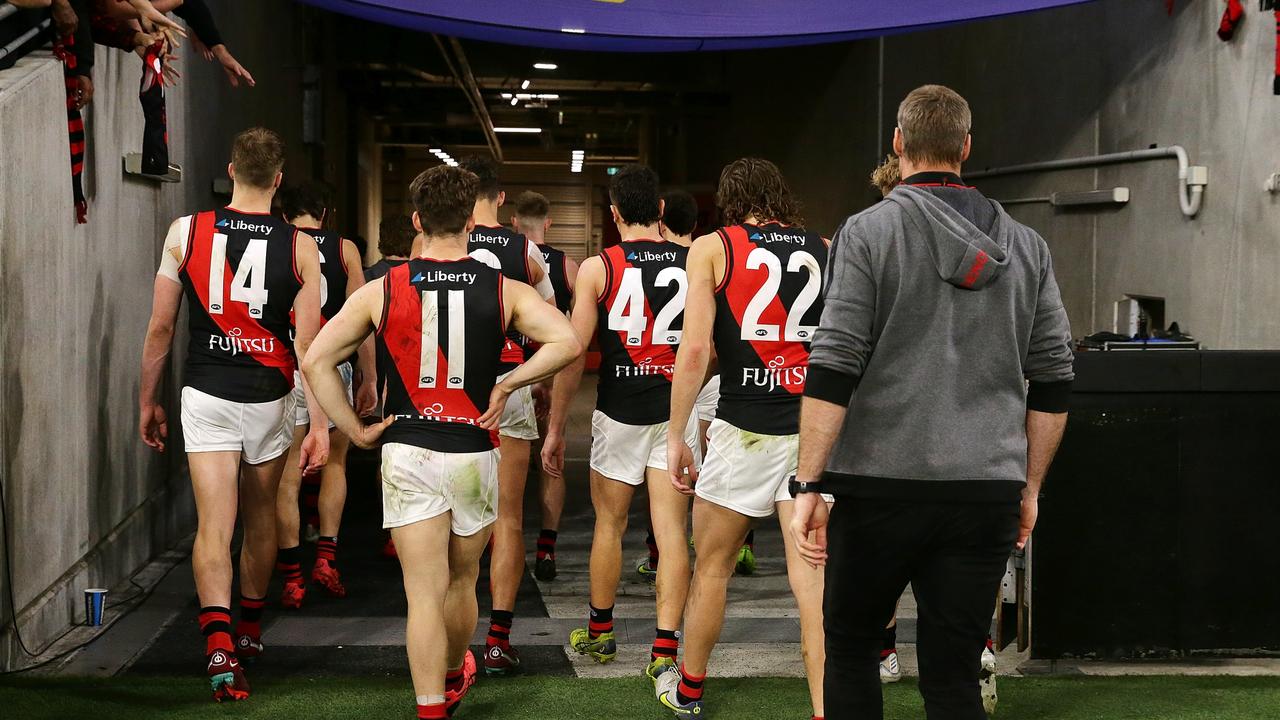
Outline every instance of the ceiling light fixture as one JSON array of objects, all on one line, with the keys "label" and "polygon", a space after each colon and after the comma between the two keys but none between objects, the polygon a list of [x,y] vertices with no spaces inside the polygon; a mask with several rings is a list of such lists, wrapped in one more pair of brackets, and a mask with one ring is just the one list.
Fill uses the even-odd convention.
[{"label": "ceiling light fixture", "polygon": [[541,133],[542,129],[538,127],[494,127],[493,131],[497,133],[510,133],[533,134]]},{"label": "ceiling light fixture", "polygon": [[585,34],[585,29],[581,28],[561,28],[561,32],[565,33],[576,34]]},{"label": "ceiling light fixture", "polygon": [[554,63],[539,62],[533,64],[533,69],[552,71],[558,69],[558,65]]},{"label": "ceiling light fixture", "polygon": [[501,96],[504,99],[510,99],[513,97],[513,93],[502,93]]},{"label": "ceiling light fixture", "polygon": [[527,79],[526,79],[522,81],[520,88],[523,90],[527,90],[531,84],[529,80]]},{"label": "ceiling light fixture", "polygon": [[516,97],[512,97],[510,101],[510,105],[515,106],[518,104],[520,99]]}]

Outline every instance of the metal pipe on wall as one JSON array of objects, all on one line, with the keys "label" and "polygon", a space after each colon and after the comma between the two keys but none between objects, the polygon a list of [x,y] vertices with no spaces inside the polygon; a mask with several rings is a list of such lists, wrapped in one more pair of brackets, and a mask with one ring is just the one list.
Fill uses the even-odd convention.
[{"label": "metal pipe on wall", "polygon": [[1170,158],[1178,160],[1179,198],[1182,214],[1191,219],[1198,214],[1202,203],[1204,187],[1207,183],[1207,168],[1203,166],[1190,166],[1186,151],[1181,145],[1071,158],[999,167],[965,173],[966,180],[1045,171],[1051,171]]}]

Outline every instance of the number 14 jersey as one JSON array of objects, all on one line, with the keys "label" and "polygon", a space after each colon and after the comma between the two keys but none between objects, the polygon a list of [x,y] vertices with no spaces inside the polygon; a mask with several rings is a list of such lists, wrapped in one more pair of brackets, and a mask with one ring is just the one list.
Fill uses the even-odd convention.
[{"label": "number 14 jersey", "polygon": [[394,268],[384,278],[384,312],[376,333],[378,355],[388,368],[385,413],[397,418],[383,434],[383,442],[407,444],[443,452],[461,453],[486,452],[498,446],[497,433],[481,429],[476,423],[488,407],[489,398],[500,371],[500,357],[506,340],[502,274],[478,259],[469,257],[458,260],[415,259]]},{"label": "number 14 jersey", "polygon": [[828,257],[827,243],[818,235],[800,228],[776,223],[760,225],[738,225],[719,229],[726,260],[724,279],[716,289],[717,306],[714,333],[721,374],[721,394],[716,417],[750,432],[775,435],[788,435],[798,433],[800,401],[807,373],[810,342],[822,314],[822,280]]},{"label": "number 14 jersey", "polygon": [[232,402],[254,403],[275,401],[291,392],[296,363],[291,336],[291,311],[302,282],[295,264],[296,228],[275,217],[224,208],[181,218],[178,226],[186,231],[185,248],[178,271],[188,303],[190,337],[183,383],[201,391]]}]

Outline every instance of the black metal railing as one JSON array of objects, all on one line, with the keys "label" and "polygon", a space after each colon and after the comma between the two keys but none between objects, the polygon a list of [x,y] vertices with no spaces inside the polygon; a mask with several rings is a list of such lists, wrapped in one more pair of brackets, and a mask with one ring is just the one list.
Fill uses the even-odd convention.
[{"label": "black metal railing", "polygon": [[13,5],[0,1],[0,70],[10,67],[19,59],[42,45],[48,38],[52,20],[47,11],[24,11]]}]

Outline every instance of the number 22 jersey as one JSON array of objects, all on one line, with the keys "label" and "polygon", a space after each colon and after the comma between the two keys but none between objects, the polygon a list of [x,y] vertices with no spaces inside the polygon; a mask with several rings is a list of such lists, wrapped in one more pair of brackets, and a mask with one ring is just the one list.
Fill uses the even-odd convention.
[{"label": "number 22 jersey", "polygon": [[720,364],[721,386],[717,417],[746,431],[772,435],[788,435],[798,433],[800,401],[807,375],[810,342],[822,314],[821,284],[828,257],[827,243],[820,236],[797,227],[768,222],[760,226],[746,225],[729,226],[718,231],[726,255],[725,276],[716,290],[717,306],[713,337]]},{"label": "number 22 jersey", "polygon": [[182,218],[178,225],[186,227],[186,245],[178,272],[188,303],[190,337],[183,383],[200,391],[233,402],[253,403],[274,401],[291,392],[296,363],[291,336],[291,310],[302,283],[295,259],[296,228],[275,217],[225,208]]},{"label": "number 22 jersey", "polygon": [[688,283],[685,268],[688,249],[673,242],[634,239],[606,249],[600,255],[605,271],[605,288],[598,300],[598,336],[601,355],[597,408],[616,422],[633,425],[651,425],[669,419],[671,383],[678,346],[681,337]]}]

